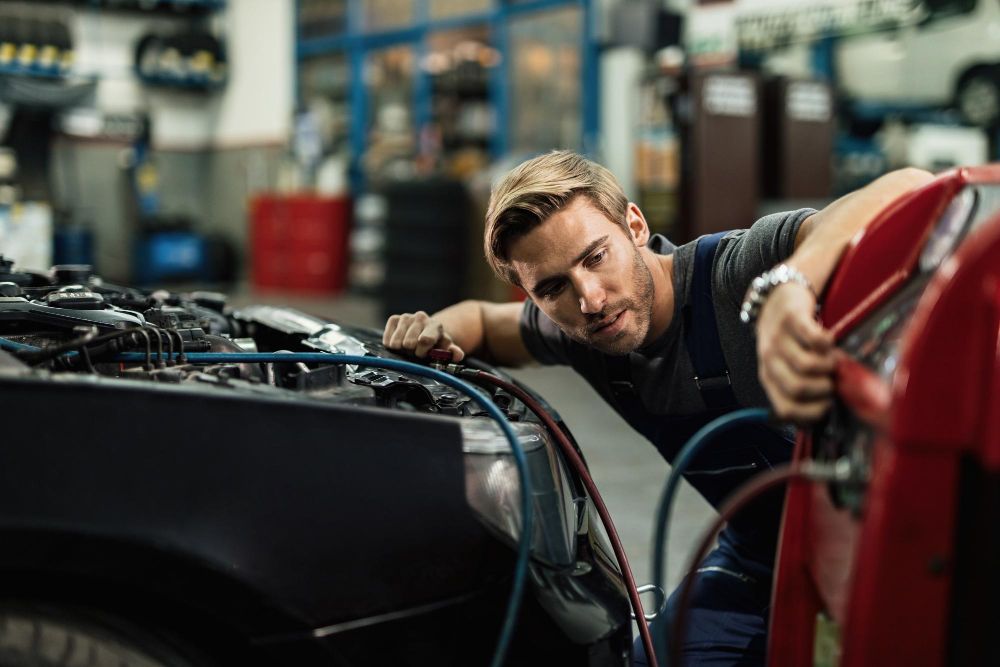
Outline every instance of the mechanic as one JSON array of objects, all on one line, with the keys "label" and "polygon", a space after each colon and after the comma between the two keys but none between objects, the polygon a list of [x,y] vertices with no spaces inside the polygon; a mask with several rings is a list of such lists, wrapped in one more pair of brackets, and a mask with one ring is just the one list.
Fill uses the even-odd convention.
[{"label": "mechanic", "polygon": [[[430,316],[423,312],[394,315],[386,322],[384,345],[424,357],[431,348],[450,349],[458,361],[467,353],[503,366],[516,367],[534,362],[571,365],[636,429],[670,461],[695,431],[716,417],[739,408],[770,406],[787,425],[770,429],[755,424],[731,431],[724,441],[694,461],[686,478],[714,507],[754,473],[791,458],[794,425],[821,417],[833,401],[834,337],[815,320],[817,300],[852,237],[896,197],[932,177],[915,168],[894,172],[818,211],[807,209],[765,216],[749,228],[708,236],[678,247],[650,231],[640,209],[628,200],[614,176],[601,166],[569,151],[557,151],[526,161],[507,174],[493,189],[486,220],[485,251],[488,262],[502,279],[523,289],[529,298],[523,303],[461,302]],[[720,534],[719,545],[700,566],[684,646],[685,665],[764,665],[771,579],[784,492],[777,492],[749,508]],[[756,315],[756,330],[740,321],[741,306],[753,278],[779,276],[778,287],[758,291],[764,300]],[[647,664],[639,640],[634,649],[637,664]],[[669,624],[676,594],[669,600],[666,617]],[[656,632],[670,626],[656,623]]]}]

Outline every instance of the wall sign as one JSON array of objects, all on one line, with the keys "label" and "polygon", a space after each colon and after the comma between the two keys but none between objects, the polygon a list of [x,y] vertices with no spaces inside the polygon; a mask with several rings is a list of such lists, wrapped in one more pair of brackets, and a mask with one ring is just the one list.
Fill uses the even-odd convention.
[{"label": "wall sign", "polygon": [[741,2],[735,26],[739,48],[743,50],[768,49],[796,42],[807,41],[826,36],[842,36],[883,30],[892,25],[908,25],[916,22],[926,15],[926,10],[920,0],[827,0],[819,3],[799,4],[784,3],[765,9],[754,9],[755,2]]},{"label": "wall sign", "polygon": [[826,122],[830,120],[832,104],[830,89],[824,84],[816,82],[791,82],[788,86],[786,101],[786,114],[791,120],[813,122]]},{"label": "wall sign", "polygon": [[715,115],[742,117],[750,117],[756,113],[757,103],[757,92],[755,83],[750,79],[744,77],[727,75],[713,75],[706,78],[703,90],[703,107],[707,113]]}]

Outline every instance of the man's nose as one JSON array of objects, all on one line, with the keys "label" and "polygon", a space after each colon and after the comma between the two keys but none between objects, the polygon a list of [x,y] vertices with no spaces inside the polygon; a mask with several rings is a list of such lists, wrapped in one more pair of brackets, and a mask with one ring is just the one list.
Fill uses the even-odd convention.
[{"label": "man's nose", "polygon": [[606,300],[606,292],[597,280],[583,280],[579,287],[579,300],[581,311],[585,314],[592,314],[599,313],[603,310]]}]

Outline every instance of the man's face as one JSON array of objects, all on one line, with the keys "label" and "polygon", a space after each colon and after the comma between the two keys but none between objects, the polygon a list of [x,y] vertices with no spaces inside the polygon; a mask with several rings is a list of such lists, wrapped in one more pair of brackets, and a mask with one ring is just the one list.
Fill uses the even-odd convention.
[{"label": "man's face", "polygon": [[571,338],[607,354],[622,355],[637,349],[644,341],[649,330],[653,304],[653,278],[635,243],[645,244],[645,234],[635,239],[595,208],[587,198],[580,196],[563,210],[553,215],[511,246],[508,256],[522,286],[538,307]]}]

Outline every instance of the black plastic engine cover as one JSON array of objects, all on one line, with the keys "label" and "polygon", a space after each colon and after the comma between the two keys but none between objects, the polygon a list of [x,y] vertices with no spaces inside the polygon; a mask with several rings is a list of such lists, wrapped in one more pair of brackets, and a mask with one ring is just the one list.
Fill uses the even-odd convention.
[{"label": "black plastic engine cover", "polygon": [[[73,308],[70,302],[64,308],[25,299],[21,297],[0,297],[0,324],[6,334],[42,329],[70,329],[79,325],[92,325],[107,331],[146,324],[144,319],[136,313],[109,307],[98,310],[93,309],[96,299],[85,297],[87,309],[79,310]],[[52,293],[71,302],[75,298],[74,293]]]}]

